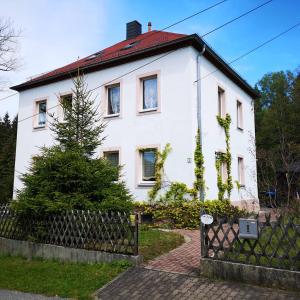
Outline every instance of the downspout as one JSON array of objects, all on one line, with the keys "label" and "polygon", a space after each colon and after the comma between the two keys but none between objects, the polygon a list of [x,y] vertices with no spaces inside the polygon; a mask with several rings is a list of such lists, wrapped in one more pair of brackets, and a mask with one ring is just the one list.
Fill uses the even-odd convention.
[{"label": "downspout", "polygon": [[[202,120],[201,116],[202,112],[201,101],[201,69],[200,71],[201,61],[202,57],[206,49],[205,43],[201,52],[197,57],[197,124],[198,126],[200,143],[201,151],[202,153],[202,126],[201,124]],[[204,193],[205,195],[203,188],[200,188],[200,192],[199,190],[200,196],[200,200],[204,202]]]},{"label": "downspout", "polygon": [[[203,154],[202,149],[203,149],[202,145],[202,120],[201,116],[202,111],[201,94],[201,69],[200,71],[202,57],[205,51],[205,44],[204,44],[201,52],[197,57],[197,123],[199,132],[199,136],[201,151]],[[202,224],[201,217],[204,213],[204,199],[205,196],[203,187],[200,187],[199,196],[200,196],[200,200],[203,204],[201,207],[199,214],[200,228],[200,259],[206,255],[205,238],[205,226],[206,225]]]}]

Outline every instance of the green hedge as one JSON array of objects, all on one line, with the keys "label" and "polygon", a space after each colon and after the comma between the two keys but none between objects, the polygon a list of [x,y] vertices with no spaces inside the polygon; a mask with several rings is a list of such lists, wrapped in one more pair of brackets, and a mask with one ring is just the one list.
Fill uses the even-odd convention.
[{"label": "green hedge", "polygon": [[245,210],[241,210],[238,208],[230,204],[230,202],[226,200],[222,201],[218,200],[206,200],[203,205],[199,200],[191,200],[193,201],[184,202],[176,204],[168,204],[170,205],[162,204],[156,204],[152,205],[145,203],[139,203],[135,206],[137,211],[141,211],[145,214],[152,214],[155,224],[166,227],[175,228],[190,228],[190,229],[199,227],[199,215],[201,210],[204,205],[204,212],[212,215],[215,217],[222,217],[226,216],[231,218],[236,217],[244,216],[247,214]]}]

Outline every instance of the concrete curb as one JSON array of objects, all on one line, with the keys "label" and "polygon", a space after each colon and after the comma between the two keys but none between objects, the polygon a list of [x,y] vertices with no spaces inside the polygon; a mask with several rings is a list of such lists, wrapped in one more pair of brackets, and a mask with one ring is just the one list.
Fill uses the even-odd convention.
[{"label": "concrete curb", "polygon": [[143,259],[142,255],[133,256],[135,255],[130,255],[91,250],[68,248],[66,247],[48,244],[43,244],[31,242],[8,239],[0,237],[0,252],[6,254],[14,256],[22,256],[30,259],[36,257],[47,259],[56,259],[60,261],[76,262],[85,263],[89,263],[110,262],[118,260],[126,260],[130,262],[134,265],[138,265],[142,263]]},{"label": "concrete curb", "polygon": [[245,283],[250,284],[260,285],[268,287],[274,287],[287,290],[291,290],[300,291],[300,272],[273,268],[267,267],[244,264],[225,261],[209,259],[210,258],[200,258],[200,274],[207,277],[225,280],[237,281]]}]

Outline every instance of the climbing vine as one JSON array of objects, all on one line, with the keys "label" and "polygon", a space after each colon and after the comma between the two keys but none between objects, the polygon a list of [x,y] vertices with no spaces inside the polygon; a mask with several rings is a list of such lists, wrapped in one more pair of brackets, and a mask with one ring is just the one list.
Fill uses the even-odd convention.
[{"label": "climbing vine", "polygon": [[205,170],[204,165],[204,158],[200,141],[200,131],[198,128],[196,138],[196,145],[194,153],[195,171],[194,169],[195,176],[195,180],[193,186],[193,195],[194,199],[196,199],[198,195],[199,191],[202,191],[204,195],[205,189],[204,170]]},{"label": "climbing vine", "polygon": [[158,151],[157,151],[156,155],[155,168],[155,183],[151,190],[149,190],[148,194],[150,202],[155,200],[156,197],[159,191],[162,187],[162,180],[164,172],[164,164],[169,154],[172,150],[172,149],[169,143],[168,142],[162,152]]},{"label": "climbing vine", "polygon": [[[217,180],[217,184],[219,192],[218,195],[218,199],[223,201],[225,192],[227,191],[228,197],[229,199],[230,197],[231,191],[233,187],[231,172],[232,156],[231,157],[230,144],[230,130],[231,118],[229,114],[228,115],[227,113],[225,118],[220,117],[222,116],[217,116],[217,120],[220,126],[224,129],[225,135],[226,149],[226,153],[216,153],[216,158]],[[222,163],[226,163],[227,169],[227,178],[226,182],[223,182],[221,169]]]}]

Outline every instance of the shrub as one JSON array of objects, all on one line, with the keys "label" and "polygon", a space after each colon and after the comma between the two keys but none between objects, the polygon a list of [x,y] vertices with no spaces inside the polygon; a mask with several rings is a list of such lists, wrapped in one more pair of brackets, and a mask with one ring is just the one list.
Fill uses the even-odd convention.
[{"label": "shrub", "polygon": [[234,218],[242,216],[246,214],[246,212],[230,204],[228,200],[223,201],[217,200],[208,200],[203,203],[198,200],[192,200],[192,201],[166,205],[164,204],[148,205],[150,204],[139,203],[136,205],[136,209],[144,212],[144,214],[152,214],[156,224],[164,224],[164,226],[175,228],[190,228],[190,229],[199,227],[200,211],[203,209],[204,212],[212,215],[216,218],[221,217],[225,217]]},{"label": "shrub", "polygon": [[118,175],[119,169],[111,165],[110,162],[104,159],[91,159],[82,154],[82,152],[70,151],[63,151],[58,147],[54,147],[50,149],[43,148],[41,155],[34,157],[29,172],[22,177],[24,188],[18,195],[17,201],[12,205],[16,210],[27,217],[33,216],[37,218],[45,216],[47,214],[59,213],[63,211],[75,209],[82,210],[101,210],[120,211],[130,212],[132,208],[131,196],[128,191],[123,182],[114,182]]},{"label": "shrub", "polygon": [[177,182],[172,182],[169,188],[165,194],[160,196],[158,203],[165,204],[177,204],[191,200],[193,195],[193,190],[189,189],[185,183]]}]

